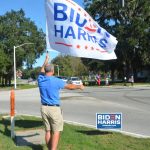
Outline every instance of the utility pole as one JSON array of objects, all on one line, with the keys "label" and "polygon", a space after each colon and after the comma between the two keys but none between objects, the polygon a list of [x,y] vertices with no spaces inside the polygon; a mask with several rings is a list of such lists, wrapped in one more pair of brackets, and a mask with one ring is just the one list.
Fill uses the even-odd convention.
[{"label": "utility pole", "polygon": [[123,8],[125,4],[124,0],[122,0],[122,6]]},{"label": "utility pole", "polygon": [[33,43],[24,43],[18,46],[14,46],[13,49],[14,47],[14,88],[15,90],[17,86],[16,85],[16,48],[21,47],[28,44],[28,45],[31,44],[35,44]]}]

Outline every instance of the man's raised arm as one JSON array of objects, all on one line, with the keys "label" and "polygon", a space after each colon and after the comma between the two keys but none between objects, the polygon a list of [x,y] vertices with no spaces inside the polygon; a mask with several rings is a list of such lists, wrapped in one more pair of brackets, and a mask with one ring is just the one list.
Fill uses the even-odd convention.
[{"label": "man's raised arm", "polygon": [[49,58],[49,56],[47,52],[45,60],[41,68],[40,72],[45,73],[44,67],[48,64]]},{"label": "man's raised arm", "polygon": [[65,87],[65,89],[74,90],[74,89],[78,89],[83,90],[84,88],[83,84],[79,85],[71,84],[66,84]]}]

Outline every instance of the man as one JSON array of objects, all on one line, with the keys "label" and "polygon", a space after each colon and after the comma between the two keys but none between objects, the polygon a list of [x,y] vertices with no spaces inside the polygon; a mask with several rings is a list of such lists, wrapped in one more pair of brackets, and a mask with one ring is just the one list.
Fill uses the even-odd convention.
[{"label": "man", "polygon": [[38,77],[38,82],[41,99],[41,114],[45,128],[46,133],[45,134],[45,140],[49,150],[56,150],[57,148],[58,143],[60,135],[60,131],[63,131],[63,118],[61,113],[60,104],[59,90],[64,88],[67,89],[71,90],[75,89],[79,89],[83,90],[85,86],[81,85],[67,84],[62,80],[53,76],[54,74],[54,67],[52,64],[48,64],[49,58],[48,54],[47,53],[45,61],[41,69],[41,72]]}]

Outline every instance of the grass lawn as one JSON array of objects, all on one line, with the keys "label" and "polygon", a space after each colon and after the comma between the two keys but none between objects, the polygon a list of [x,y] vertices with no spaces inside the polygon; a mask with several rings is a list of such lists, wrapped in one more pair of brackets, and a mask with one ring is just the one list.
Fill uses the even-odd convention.
[{"label": "grass lawn", "polygon": [[[26,89],[37,88],[38,86],[39,85],[25,84],[18,84],[17,86],[17,90]],[[134,87],[139,86],[149,86],[150,88],[150,83],[134,83]],[[0,86],[0,91],[3,90],[1,91],[6,90],[10,90],[14,88],[14,85],[9,86],[11,87],[4,87]],[[110,86],[115,86],[113,87],[118,86],[124,86],[124,83],[112,83],[114,84],[110,84]],[[87,85],[90,87],[97,87],[97,85]],[[131,86],[131,83],[126,83],[127,88],[129,86]],[[101,87],[105,87],[105,84],[101,84],[100,88]]]},{"label": "grass lawn", "polygon": [[[134,83],[134,86],[141,86],[139,85],[144,86],[150,86],[150,83],[148,82],[146,83]],[[112,83],[112,86],[124,86],[124,83]],[[128,82],[127,81],[126,86],[131,86],[131,83]]]},{"label": "grass lawn", "polygon": [[21,84],[23,85],[19,85],[18,84],[17,89],[26,89],[35,88],[39,86],[37,85],[25,84]]},{"label": "grass lawn", "polygon": [[[21,84],[17,85],[17,90],[24,89],[29,89],[39,87],[37,85],[25,84]],[[14,89],[14,86],[13,85],[9,87],[0,87],[0,90],[9,90]]]},{"label": "grass lawn", "polygon": [[[58,150],[150,150],[150,139],[147,139],[135,138],[123,135],[119,133],[112,132],[108,132],[100,131],[93,129],[80,126],[65,124],[64,129],[64,130],[61,135],[61,138],[59,143]],[[46,145],[27,146],[16,146],[14,141],[10,139],[10,123],[9,119],[2,120],[2,115],[0,115],[0,150],[47,150]],[[41,119],[39,118],[32,117],[18,116],[15,123],[16,125],[16,129],[14,130],[27,130],[32,129],[43,128],[43,125]]]}]

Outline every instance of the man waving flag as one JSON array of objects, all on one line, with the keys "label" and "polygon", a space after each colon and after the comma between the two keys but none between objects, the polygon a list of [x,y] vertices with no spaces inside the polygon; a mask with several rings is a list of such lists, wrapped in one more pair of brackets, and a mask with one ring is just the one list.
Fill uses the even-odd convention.
[{"label": "man waving flag", "polygon": [[72,56],[90,58],[99,59],[103,60],[116,59],[116,56],[114,52],[115,48],[116,48],[117,42],[116,38],[110,34],[104,29],[98,25],[98,23],[94,21],[86,11],[73,1],[71,0],[46,0],[46,12],[47,34],[47,45],[50,45],[51,48],[62,53],[67,54]]}]

